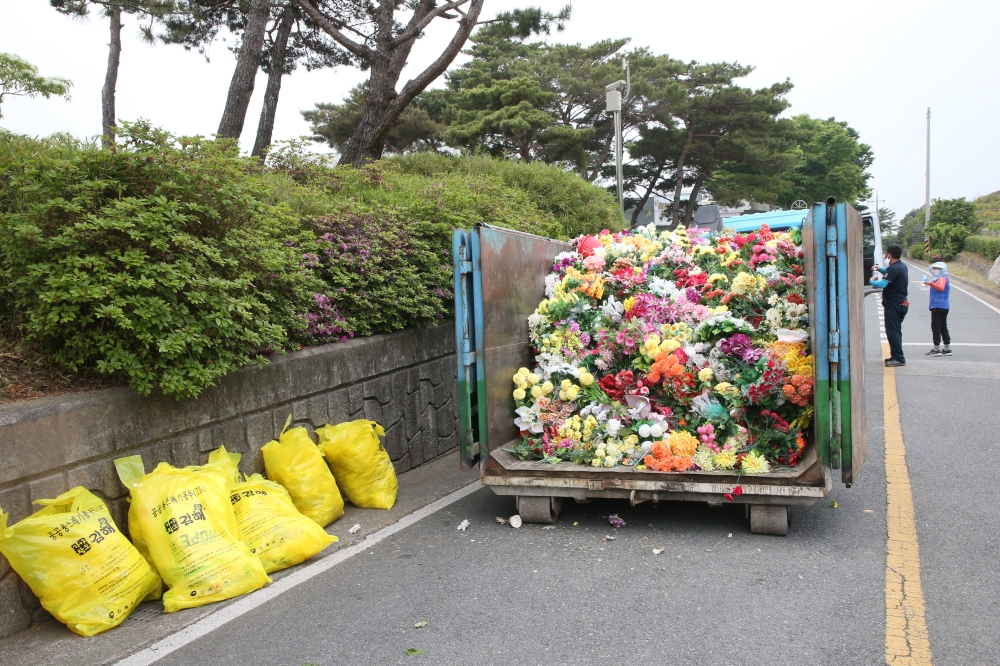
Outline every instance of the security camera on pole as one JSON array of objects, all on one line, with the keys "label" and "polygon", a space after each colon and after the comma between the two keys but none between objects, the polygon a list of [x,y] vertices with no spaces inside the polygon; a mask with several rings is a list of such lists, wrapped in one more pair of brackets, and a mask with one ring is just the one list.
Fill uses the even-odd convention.
[{"label": "security camera on pole", "polygon": [[[627,60],[623,59],[622,64],[627,79],[617,81],[606,86],[606,112],[613,113],[614,121],[617,196],[621,214],[624,219],[623,180],[623,150],[622,127],[622,105],[630,96],[630,72]],[[621,92],[624,87],[624,94]]]}]

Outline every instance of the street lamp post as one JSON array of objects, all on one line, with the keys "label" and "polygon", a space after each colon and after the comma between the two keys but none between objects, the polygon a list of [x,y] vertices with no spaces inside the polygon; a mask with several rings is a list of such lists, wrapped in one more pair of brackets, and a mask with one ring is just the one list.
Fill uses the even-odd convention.
[{"label": "street lamp post", "polygon": [[[630,94],[630,72],[627,60],[623,59],[622,64],[626,76],[626,80],[619,80],[606,86],[606,111],[613,114],[614,121],[615,143],[616,176],[617,196],[621,213],[623,220],[625,213],[623,195],[623,149],[622,126],[622,103],[627,100]],[[624,95],[621,89],[624,88]]]}]

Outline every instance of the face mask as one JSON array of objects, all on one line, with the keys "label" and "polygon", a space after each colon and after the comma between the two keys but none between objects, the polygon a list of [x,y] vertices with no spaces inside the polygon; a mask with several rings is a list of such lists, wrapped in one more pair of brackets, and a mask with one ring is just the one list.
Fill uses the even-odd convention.
[{"label": "face mask", "polygon": [[931,273],[936,277],[940,275],[941,272],[940,269],[931,269]]}]

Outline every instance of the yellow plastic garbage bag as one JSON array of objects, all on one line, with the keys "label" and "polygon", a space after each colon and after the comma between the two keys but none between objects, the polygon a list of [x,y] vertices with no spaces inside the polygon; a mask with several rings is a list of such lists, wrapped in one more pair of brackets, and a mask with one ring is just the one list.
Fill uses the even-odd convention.
[{"label": "yellow plastic garbage bag", "polygon": [[56,498],[35,501],[45,507],[9,528],[7,515],[0,509],[0,551],[39,599],[43,607],[72,631],[83,636],[91,636],[116,626],[126,619],[142,600],[160,598],[163,584],[140,554],[118,529],[103,501],[79,485]]},{"label": "yellow plastic garbage bag", "polygon": [[336,482],[322,455],[304,427],[288,428],[290,417],[278,440],[267,443],[262,448],[265,467],[268,478],[284,487],[288,492],[296,508],[304,515],[324,527],[344,514],[344,503]]},{"label": "yellow plastic garbage bag", "polygon": [[232,481],[229,487],[229,499],[232,504],[241,538],[253,554],[259,558],[266,572],[271,573],[296,565],[312,557],[332,543],[339,541],[337,537],[328,534],[312,520],[301,514],[295,507],[288,493],[283,487],[256,474],[244,480],[237,469],[241,454],[227,452],[223,446],[209,455],[209,462],[222,461],[232,468]]},{"label": "yellow plastic garbage bag", "polygon": [[317,430],[321,449],[340,487],[353,505],[365,508],[391,509],[396,499],[398,484],[392,463],[379,438],[385,435],[384,429],[376,422],[365,420],[358,420],[333,426],[328,424]]},{"label": "yellow plastic garbage bag", "polygon": [[170,588],[163,596],[164,610],[171,612],[235,597],[262,587],[270,581],[260,562],[240,539],[228,492],[228,467],[220,463],[178,469],[162,461],[150,474],[145,474],[141,456],[132,456],[114,460],[122,482],[129,488],[131,496],[129,524],[133,539],[141,538],[165,584]]}]

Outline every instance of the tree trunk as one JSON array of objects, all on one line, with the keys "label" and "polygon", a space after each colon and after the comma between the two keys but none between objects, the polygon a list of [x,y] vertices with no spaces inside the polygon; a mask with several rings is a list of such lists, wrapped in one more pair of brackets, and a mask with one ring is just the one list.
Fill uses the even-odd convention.
[{"label": "tree trunk", "polygon": [[116,132],[116,86],[120,62],[122,25],[121,20],[121,6],[112,4],[107,10],[110,20],[110,38],[108,62],[105,81],[102,93],[102,145],[106,148],[113,145]]},{"label": "tree trunk", "polygon": [[671,230],[675,229],[678,225],[680,221],[679,217],[680,213],[680,198],[683,187],[683,176],[686,159],[689,153],[689,149],[693,142],[693,127],[689,126],[687,132],[687,141],[683,150],[677,161],[676,169],[674,198],[672,203],[671,212],[671,222],[669,228]]},{"label": "tree trunk", "polygon": [[239,138],[242,133],[248,107],[254,88],[256,74],[260,64],[261,55],[270,7],[269,0],[251,0],[250,7],[235,70],[230,85],[226,104],[217,134],[221,138]]},{"label": "tree trunk", "polygon": [[684,219],[683,221],[686,226],[690,226],[693,220],[693,215],[697,197],[704,184],[706,177],[704,174],[699,174],[693,187],[686,207]]},{"label": "tree trunk", "polygon": [[611,151],[611,148],[614,137],[614,132],[612,131],[608,136],[603,147],[600,155],[598,158],[593,170],[587,175],[583,175],[588,182],[593,182],[601,175],[602,169]]},{"label": "tree trunk", "polygon": [[[379,15],[379,27],[376,47],[367,59],[371,70],[363,117],[345,147],[338,164],[349,164],[360,167],[368,162],[380,159],[384,150],[386,137],[410,102],[444,72],[461,50],[475,26],[485,0],[471,0],[454,36],[434,62],[406,84],[400,92],[396,93],[396,85],[419,33],[402,43],[393,44],[392,32],[394,4],[384,1],[381,6],[385,8]],[[425,0],[419,4],[425,16],[434,7],[434,3]],[[305,2],[299,4],[309,13]]]},{"label": "tree trunk", "polygon": [[660,164],[654,176],[650,181],[645,193],[638,202],[633,212],[630,222],[630,226],[634,228],[642,209],[649,198],[656,185],[659,180],[663,170],[666,166],[666,162]]},{"label": "tree trunk", "polygon": [[290,7],[286,7],[282,13],[271,56],[271,65],[254,146],[251,155],[260,156],[271,145],[275,116],[284,70],[284,63],[288,39],[294,23],[294,13]]}]

